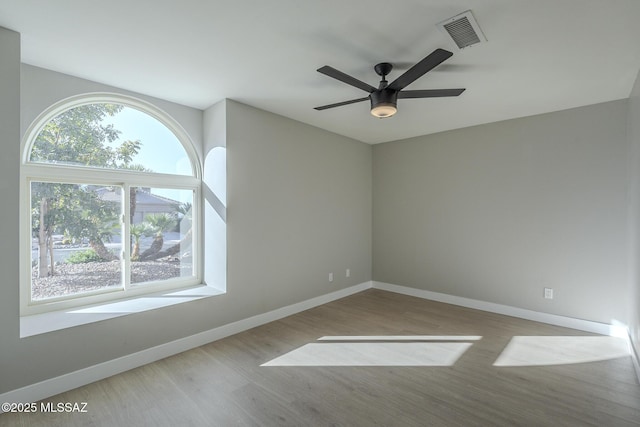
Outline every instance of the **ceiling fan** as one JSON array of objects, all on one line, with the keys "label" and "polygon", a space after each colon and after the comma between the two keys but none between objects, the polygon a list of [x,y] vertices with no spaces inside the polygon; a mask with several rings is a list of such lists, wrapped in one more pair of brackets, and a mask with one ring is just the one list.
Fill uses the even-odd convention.
[{"label": "ceiling fan", "polygon": [[384,62],[374,66],[375,72],[382,77],[378,89],[372,86],[329,66],[324,66],[316,70],[321,73],[350,85],[368,92],[370,96],[337,103],[316,107],[315,110],[323,110],[369,100],[371,101],[371,114],[380,118],[392,117],[397,111],[397,100],[407,98],[425,98],[459,96],[465,89],[406,90],[404,88],[435,67],[453,55],[452,53],[443,49],[436,49],[430,54],[389,84],[385,78],[393,68],[393,64]]}]

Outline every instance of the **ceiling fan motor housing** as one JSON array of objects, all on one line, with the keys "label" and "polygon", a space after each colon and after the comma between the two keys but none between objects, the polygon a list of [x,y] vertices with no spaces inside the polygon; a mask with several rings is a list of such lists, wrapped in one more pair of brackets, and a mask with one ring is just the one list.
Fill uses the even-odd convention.
[{"label": "ceiling fan motor housing", "polygon": [[[397,110],[397,105],[398,91],[389,89],[382,89],[370,93],[371,107],[372,114],[378,117],[385,117],[393,115]],[[384,111],[390,111],[386,115]],[[379,111],[382,113],[375,114]]]}]

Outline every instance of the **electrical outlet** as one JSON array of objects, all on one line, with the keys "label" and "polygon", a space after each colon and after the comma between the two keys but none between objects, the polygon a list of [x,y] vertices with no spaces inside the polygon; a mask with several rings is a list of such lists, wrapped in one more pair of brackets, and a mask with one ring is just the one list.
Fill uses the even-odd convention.
[{"label": "electrical outlet", "polygon": [[349,267],[348,269],[347,267],[346,272],[345,274],[347,278],[349,278],[351,274],[349,273],[351,273]]},{"label": "electrical outlet", "polygon": [[545,286],[544,291],[544,298],[547,299],[553,299],[553,289],[551,288],[546,288]]},{"label": "electrical outlet", "polygon": [[334,273],[329,273],[329,282],[333,282],[334,279],[333,274]]}]

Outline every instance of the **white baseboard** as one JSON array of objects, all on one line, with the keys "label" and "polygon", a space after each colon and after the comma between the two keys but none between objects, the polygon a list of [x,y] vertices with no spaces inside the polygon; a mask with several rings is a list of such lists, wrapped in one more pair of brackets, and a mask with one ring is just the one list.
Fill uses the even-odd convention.
[{"label": "white baseboard", "polygon": [[440,302],[524,319],[585,331],[606,335],[619,337],[623,338],[628,336],[627,328],[623,325],[612,325],[540,312],[504,305],[477,300],[397,285],[381,282],[373,281],[373,288]]},{"label": "white baseboard", "polygon": [[35,402],[126,371],[200,346],[229,336],[297,313],[362,291],[372,287],[372,282],[365,282],[360,284],[261,314],[154,347],[53,378],[4,393],[0,395],[0,402]]}]

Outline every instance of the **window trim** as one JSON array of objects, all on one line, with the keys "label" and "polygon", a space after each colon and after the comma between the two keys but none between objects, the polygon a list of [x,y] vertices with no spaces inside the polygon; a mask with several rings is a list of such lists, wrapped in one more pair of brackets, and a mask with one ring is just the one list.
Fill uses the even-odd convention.
[{"label": "window trim", "polygon": [[[111,302],[163,291],[178,290],[203,284],[203,251],[201,202],[202,180],[202,167],[198,154],[192,141],[184,129],[171,116],[152,104],[129,96],[110,93],[89,93],[66,98],[54,104],[41,113],[29,126],[23,137],[20,170],[20,241],[18,247],[20,254],[20,315],[25,316],[99,303]],[[172,188],[193,191],[192,230],[192,244],[197,255],[192,258],[194,275],[187,278],[177,278],[166,281],[149,282],[139,286],[131,286],[127,289],[114,289],[97,293],[91,292],[35,302],[31,302],[31,239],[26,237],[31,235],[31,204],[30,189],[32,181],[40,181],[119,185],[127,190],[122,193],[125,201],[129,186],[146,186],[160,188]],[[116,169],[86,167],[71,165],[30,162],[29,158],[38,134],[49,121],[63,112],[76,107],[96,103],[113,103],[136,109],[156,119],[170,130],[182,145],[191,164],[192,176],[156,173],[146,175],[139,172]],[[125,244],[122,249],[124,253],[123,268],[129,268],[130,248]],[[123,228],[123,243],[129,234],[129,224],[127,219]],[[129,203],[123,203],[125,218],[128,218]]]}]

